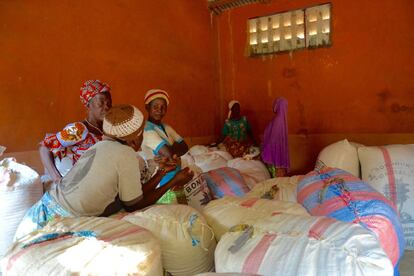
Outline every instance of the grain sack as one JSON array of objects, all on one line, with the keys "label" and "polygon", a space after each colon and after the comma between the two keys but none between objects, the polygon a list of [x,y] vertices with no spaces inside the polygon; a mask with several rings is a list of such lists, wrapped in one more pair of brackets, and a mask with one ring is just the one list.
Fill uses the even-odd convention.
[{"label": "grain sack", "polygon": [[392,145],[380,147],[363,147],[359,148],[358,152],[361,164],[362,175],[362,179],[367,182],[379,192],[386,196],[397,208],[400,215],[400,219],[405,237],[407,249],[414,250],[414,144],[409,145]]},{"label": "grain sack", "polygon": [[199,176],[195,176],[193,180],[186,184],[185,183],[184,189],[184,193],[186,197],[187,203],[190,206],[201,212],[206,204],[212,200],[212,196],[206,181],[202,175],[197,175]]},{"label": "grain sack", "polygon": [[212,201],[204,208],[203,213],[206,218],[208,223],[213,229],[217,240],[232,227],[235,225],[242,224],[248,221],[252,221],[283,213],[302,215],[307,216],[308,214],[304,208],[300,204],[289,202],[254,198],[246,199],[227,196],[224,198]]},{"label": "grain sack", "polygon": [[5,158],[0,163],[0,219],[1,223],[0,232],[0,259],[1,259],[12,242],[14,235],[19,224],[27,211],[35,203],[42,197],[43,188],[39,176],[36,171],[24,165],[18,163],[12,158]]},{"label": "grain sack", "polygon": [[403,254],[405,244],[401,224],[399,220],[397,212],[392,203],[365,182],[345,171],[333,168],[326,168],[320,171],[313,171],[309,173],[302,179],[298,185],[297,199],[308,211],[311,215],[318,216],[328,216],[341,221],[356,223],[374,232],[377,236],[383,248],[395,267],[397,267],[400,258]]},{"label": "grain sack", "polygon": [[181,167],[183,168],[189,166],[187,165],[195,164],[194,158],[192,156],[188,151],[187,153],[183,155],[180,157],[181,161]]},{"label": "grain sack", "polygon": [[135,212],[123,218],[125,220],[150,230],[161,242],[162,259],[163,265],[165,270],[175,276],[185,275],[192,276],[198,273],[211,271],[214,267],[214,252],[216,244],[213,232],[207,224],[203,216],[196,210],[186,205],[156,205],[143,210]]},{"label": "grain sack", "polygon": [[349,143],[347,139],[345,139],[332,144],[331,144],[326,147],[319,153],[315,167],[317,170],[325,166],[342,169],[352,174],[357,177],[361,176],[359,172],[360,171],[359,160],[358,158],[357,147]]},{"label": "grain sack", "polygon": [[186,167],[190,168],[190,170],[194,172],[195,177],[203,172],[195,163],[195,161],[194,159],[188,151],[185,155],[181,156],[181,168],[186,168]]},{"label": "grain sack", "polygon": [[219,154],[215,152],[207,152],[209,153],[205,153],[193,156],[196,165],[204,172],[205,172],[227,166],[227,160],[224,158]]},{"label": "grain sack", "polygon": [[216,169],[202,174],[203,178],[205,179],[210,190],[212,194],[213,198],[220,198],[226,195],[237,196],[241,197],[251,190],[250,189],[245,182],[239,171],[235,169],[227,167]]},{"label": "grain sack", "polygon": [[322,217],[299,216],[282,214],[256,221],[253,225],[241,225],[234,228],[223,236],[217,246],[215,254],[216,272],[238,272],[258,274],[266,276],[277,275],[289,276],[314,275],[373,275],[377,276],[384,275],[392,275],[393,267],[390,261],[379,244],[375,234],[359,225],[340,222],[331,218]]},{"label": "grain sack", "polygon": [[280,200],[284,201],[297,202],[296,195],[297,184],[302,176],[297,175],[290,177],[283,177],[271,178],[263,182],[259,183],[254,186],[252,190],[245,195],[246,198],[260,198],[274,200]]},{"label": "grain sack", "polygon": [[211,272],[207,273],[203,273],[195,275],[196,276],[257,276],[256,274],[244,273],[218,273]]},{"label": "grain sack", "polygon": [[159,243],[148,230],[124,221],[115,220],[109,218],[83,217],[81,218],[63,218],[51,222],[43,228],[23,237],[15,243],[2,262],[2,268],[6,275],[73,275],[77,274],[86,275],[162,275],[161,253]]},{"label": "grain sack", "polygon": [[270,174],[266,167],[261,161],[257,160],[246,160],[242,158],[236,158],[227,162],[227,166],[236,169],[240,172],[249,188],[252,189],[257,183],[262,182],[270,178]]},{"label": "grain sack", "polygon": [[191,147],[188,152],[193,156],[194,156],[207,153],[209,152],[209,150],[207,146],[199,145],[195,145]]},{"label": "grain sack", "polygon": [[224,150],[217,150],[219,149],[211,151],[214,152],[214,153],[219,155],[227,161],[231,160],[232,158],[233,160],[233,156],[228,152]]}]

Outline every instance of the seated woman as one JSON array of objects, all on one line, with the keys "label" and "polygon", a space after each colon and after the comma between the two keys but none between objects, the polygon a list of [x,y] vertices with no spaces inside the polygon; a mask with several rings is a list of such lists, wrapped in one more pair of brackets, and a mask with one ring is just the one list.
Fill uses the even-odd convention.
[{"label": "seated woman", "polygon": [[80,99],[87,111],[87,117],[81,122],[70,123],[61,131],[55,134],[47,135],[44,140],[40,143],[39,151],[41,160],[44,166],[46,172],[54,182],[59,182],[64,175],[68,172],[86,150],[102,139],[102,123],[105,113],[111,108],[112,104],[110,89],[108,85],[98,80],[89,80],[84,83],[80,89]]},{"label": "seated woman", "polygon": [[246,117],[241,115],[241,110],[239,101],[231,100],[228,106],[229,110],[228,117],[224,125],[222,130],[223,142],[226,147],[227,151],[234,157],[242,157],[248,150],[251,144],[256,144],[250,125]]},{"label": "seated woman", "polygon": [[155,203],[167,190],[176,185],[181,185],[192,179],[193,174],[187,170],[183,170],[177,173],[176,177],[161,188],[156,187],[163,176],[168,172],[175,169],[176,164],[168,163],[160,163],[158,171],[145,185],[141,185],[136,153],[140,148],[143,137],[143,115],[136,107],[129,105],[118,105],[109,110],[103,122],[104,138],[86,151],[74,166],[62,180],[60,184],[53,187],[50,191],[45,193],[40,201],[33,206],[26,214],[19,226],[15,237],[19,238],[26,234],[42,227],[49,221],[57,217],[106,216],[113,214],[123,208],[127,211],[131,212]]},{"label": "seated woman", "polygon": [[[143,157],[148,161],[157,157],[161,158],[165,157],[169,159],[177,158],[185,154],[188,150],[188,146],[182,137],[170,126],[162,122],[163,119],[167,112],[167,108],[169,104],[169,96],[167,92],[159,89],[152,89],[147,92],[144,99],[145,105],[148,115],[144,131],[144,136],[142,144]],[[175,176],[174,175],[180,170],[180,165],[178,165],[176,170],[169,173],[160,181],[160,186],[162,186]]]}]

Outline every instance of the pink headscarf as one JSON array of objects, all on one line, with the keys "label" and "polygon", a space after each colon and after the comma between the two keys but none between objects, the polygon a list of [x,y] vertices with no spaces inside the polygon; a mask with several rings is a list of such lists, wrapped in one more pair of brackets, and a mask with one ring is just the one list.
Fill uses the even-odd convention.
[{"label": "pink headscarf", "polygon": [[275,99],[273,107],[273,111],[275,115],[271,122],[267,126],[264,133],[264,142],[262,154],[262,158],[265,163],[271,164],[278,168],[285,168],[289,171],[290,165],[288,142],[288,136],[287,113],[288,103],[286,99],[282,97]]}]

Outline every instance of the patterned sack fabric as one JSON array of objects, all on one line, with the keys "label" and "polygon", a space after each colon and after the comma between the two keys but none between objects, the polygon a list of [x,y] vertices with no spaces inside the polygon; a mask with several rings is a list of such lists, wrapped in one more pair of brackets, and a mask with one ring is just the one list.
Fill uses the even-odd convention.
[{"label": "patterned sack fabric", "polygon": [[405,242],[399,217],[394,205],[387,199],[368,184],[348,172],[334,168],[325,167],[318,171],[312,171],[306,175],[299,183],[297,189],[297,196],[298,202],[304,206],[312,216],[327,216],[341,221],[359,224],[375,233],[380,241],[382,247],[394,266],[396,275],[398,275],[398,263],[404,252]]}]

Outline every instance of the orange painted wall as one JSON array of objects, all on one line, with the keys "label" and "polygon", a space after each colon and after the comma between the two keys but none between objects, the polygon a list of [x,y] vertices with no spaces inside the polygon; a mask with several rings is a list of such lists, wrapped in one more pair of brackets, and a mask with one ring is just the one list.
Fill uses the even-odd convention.
[{"label": "orange painted wall", "polygon": [[220,94],[223,101],[220,115],[223,120],[227,111],[226,103],[233,98],[239,99],[257,134],[262,133],[267,123],[272,117],[272,101],[279,96],[285,96],[289,102],[289,128],[291,134],[322,133],[375,133],[414,132],[414,34],[412,15],[414,8],[414,1],[408,0],[366,0],[354,1],[332,0],[332,35],[333,43],[331,47],[312,50],[300,50],[295,52],[253,58],[245,56],[247,18],[272,14],[288,10],[302,8],[327,2],[310,0],[275,0],[268,4],[255,4],[228,11],[216,17],[217,23],[220,81]]},{"label": "orange painted wall", "polygon": [[233,98],[239,99],[257,134],[261,133],[272,116],[271,109],[273,98],[284,95],[289,101],[289,121],[290,133],[323,133],[414,132],[414,32],[411,25],[411,14],[414,9],[414,2],[410,0],[347,1],[333,0],[333,43],[331,47],[256,58],[247,57],[245,53],[246,35],[246,22],[248,18],[304,7],[325,2],[310,0],[274,0],[269,4],[250,5],[226,12],[212,19],[203,0],[111,1],[107,0],[71,1],[34,1],[0,1],[0,145],[8,146],[8,151],[34,150],[46,132],[56,132],[67,123],[84,118],[85,114],[78,97],[80,84],[86,79],[97,78],[108,82],[113,89],[114,103],[132,103],[143,109],[142,99],[146,90],[156,87],[166,89],[172,96],[172,104],[166,119],[184,136],[208,136],[219,133],[222,121],[227,113],[226,102]]},{"label": "orange painted wall", "polygon": [[77,1],[35,1],[12,0],[0,2],[0,145],[7,146],[9,152],[35,149],[45,133],[58,131],[68,123],[85,118],[85,112],[79,100],[79,88],[84,80],[96,78],[105,81],[112,87],[114,103],[131,103],[143,109],[143,98],[146,90],[159,87],[168,91],[173,99],[166,120],[173,123],[174,128],[183,136],[205,136],[213,134],[218,121],[217,92],[217,77],[215,58],[216,47],[210,15],[205,1],[162,0],[150,1],[119,1],[99,0]]}]

